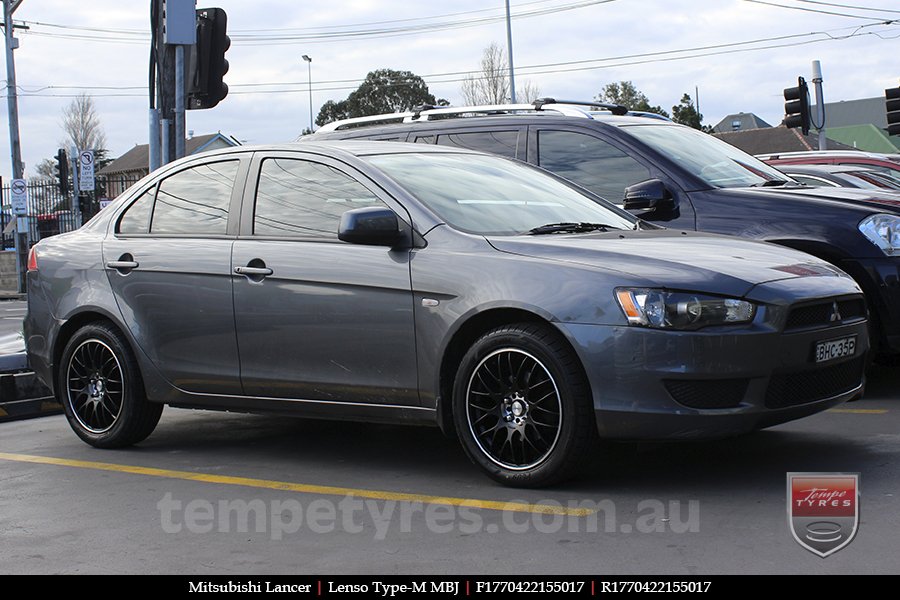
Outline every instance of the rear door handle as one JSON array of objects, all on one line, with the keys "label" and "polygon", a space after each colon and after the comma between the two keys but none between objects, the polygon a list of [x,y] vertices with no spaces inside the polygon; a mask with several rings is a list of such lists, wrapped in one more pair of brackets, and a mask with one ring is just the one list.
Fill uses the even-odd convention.
[{"label": "rear door handle", "polygon": [[253,277],[265,277],[273,274],[272,268],[262,267],[239,266],[234,268],[234,272],[237,274]]},{"label": "rear door handle", "polygon": [[106,263],[107,268],[114,269],[118,271],[122,275],[128,275],[132,270],[137,268],[139,264],[130,253],[126,252],[121,255],[117,260]]},{"label": "rear door handle", "polygon": [[134,269],[138,267],[139,263],[135,261],[124,261],[121,260],[117,261],[112,261],[108,262],[106,266],[109,268],[118,270],[125,269]]}]

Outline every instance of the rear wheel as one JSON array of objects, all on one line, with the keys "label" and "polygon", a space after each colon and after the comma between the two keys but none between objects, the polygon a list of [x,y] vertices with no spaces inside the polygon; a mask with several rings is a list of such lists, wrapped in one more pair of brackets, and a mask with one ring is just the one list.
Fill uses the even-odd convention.
[{"label": "rear wheel", "polygon": [[507,485],[534,487],[552,484],[575,474],[592,449],[596,435],[591,395],[577,357],[558,332],[547,325],[525,323],[495,328],[475,342],[463,359],[455,381],[453,401],[454,420],[464,449],[470,458],[492,478]]},{"label": "rear wheel", "polygon": [[163,405],[147,402],[138,365],[125,338],[117,329],[106,323],[93,323],[80,328],[69,341],[62,355],[57,376],[57,396],[64,409],[71,427],[82,440],[98,448],[113,448],[126,446],[142,441],[153,431],[161,416]]}]

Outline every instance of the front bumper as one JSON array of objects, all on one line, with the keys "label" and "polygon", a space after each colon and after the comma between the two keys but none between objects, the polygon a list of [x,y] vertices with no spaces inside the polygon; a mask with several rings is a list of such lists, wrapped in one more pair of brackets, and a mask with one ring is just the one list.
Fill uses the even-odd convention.
[{"label": "front bumper", "polygon": [[[557,324],[583,362],[591,386],[598,429],[601,437],[612,439],[662,439],[726,437],[781,423],[815,413],[862,394],[866,356],[868,348],[867,321],[859,320],[852,324],[839,325],[817,330],[786,333],[765,328],[752,327],[733,332],[705,330],[693,332],[664,331],[643,328],[573,324]],[[819,342],[856,335],[857,345],[854,355],[822,363],[814,363],[814,346]]]}]

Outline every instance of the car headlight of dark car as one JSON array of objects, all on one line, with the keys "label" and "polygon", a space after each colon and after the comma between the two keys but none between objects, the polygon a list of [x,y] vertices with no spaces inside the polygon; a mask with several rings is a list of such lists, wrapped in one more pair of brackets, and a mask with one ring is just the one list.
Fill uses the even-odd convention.
[{"label": "car headlight of dark car", "polygon": [[756,312],[756,304],[740,299],[713,296],[689,292],[674,292],[658,289],[634,288],[616,288],[617,299],[630,325],[662,329],[691,330],[705,327],[747,323],[753,320]]},{"label": "car headlight of dark car", "polygon": [[867,239],[880,248],[888,256],[900,256],[900,216],[888,214],[874,214],[861,221],[858,226],[859,230]]}]

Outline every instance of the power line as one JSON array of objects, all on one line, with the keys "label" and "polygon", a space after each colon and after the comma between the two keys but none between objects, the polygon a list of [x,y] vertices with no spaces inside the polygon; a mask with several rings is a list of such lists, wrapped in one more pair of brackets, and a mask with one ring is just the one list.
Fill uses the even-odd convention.
[{"label": "power line", "polygon": [[873,17],[828,11],[816,9],[792,6],[784,5],[772,2],[761,0],[743,0],[746,2],[793,10],[823,14],[876,21],[883,21],[884,19]]},{"label": "power line", "polygon": [[[317,31],[324,29],[344,29],[351,26],[333,26],[309,29],[310,33],[287,33],[293,31],[308,31],[303,29],[295,30],[245,30],[257,33],[243,33],[239,30],[233,30],[229,35],[235,45],[278,45],[343,41],[350,39],[375,39],[413,35],[432,32],[480,26],[503,21],[506,15],[499,15],[457,20],[390,27],[351,29],[331,32]],[[97,28],[31,21],[25,21],[26,24],[66,30],[85,31],[89,33],[62,33],[27,30],[30,35],[112,43],[145,43],[150,33],[133,30]],[[610,3],[617,0],[583,0],[583,1],[543,8],[521,11],[511,16],[515,19],[529,18],[570,11],[595,5]],[[382,24],[438,18],[433,16],[424,18],[376,22],[372,24]],[[546,0],[525,3],[520,6],[542,3]],[[464,14],[482,12],[489,9],[452,14]],[[95,33],[111,33],[116,35],[89,35]],[[258,33],[263,31],[279,32],[270,34]]]},{"label": "power line", "polygon": [[798,2],[842,8],[864,11],[894,13],[900,13],[900,10],[894,10],[881,8],[865,7],[844,4],[834,3],[812,0],[794,0]]},{"label": "power line", "polygon": [[[687,59],[731,53],[752,51],[847,39],[864,35],[878,35],[884,31],[860,31],[865,28],[883,25],[879,23],[814,32],[793,34],[703,46],[571,61],[556,62],[522,66],[518,70],[526,75],[587,70]],[[39,93],[45,90],[82,89],[125,90],[146,90],[146,86],[93,86],[46,85],[37,87],[16,86],[29,96],[50,95]],[[439,79],[431,84],[459,82],[470,76],[483,76],[480,71],[455,71],[421,75],[423,79]],[[314,91],[355,90],[362,78],[318,81]],[[231,83],[230,88],[302,85],[307,86],[307,81],[290,82]],[[826,36],[822,38],[787,44],[774,44],[728,51],[723,50],[730,48],[809,37],[812,36]],[[303,90],[274,90],[242,91],[234,89],[231,93],[240,94],[265,93],[290,93]],[[601,63],[645,58],[652,59],[606,65],[590,65],[590,63]],[[688,56],[669,56],[683,53],[695,53]],[[331,85],[345,83],[354,85],[335,87]],[[898,21],[888,21],[887,25],[895,25]],[[849,30],[850,34],[834,35]],[[440,78],[460,76],[449,80]],[[63,93],[55,96],[70,97]],[[588,65],[579,67],[575,65]],[[563,67],[576,67],[568,69]]]}]

